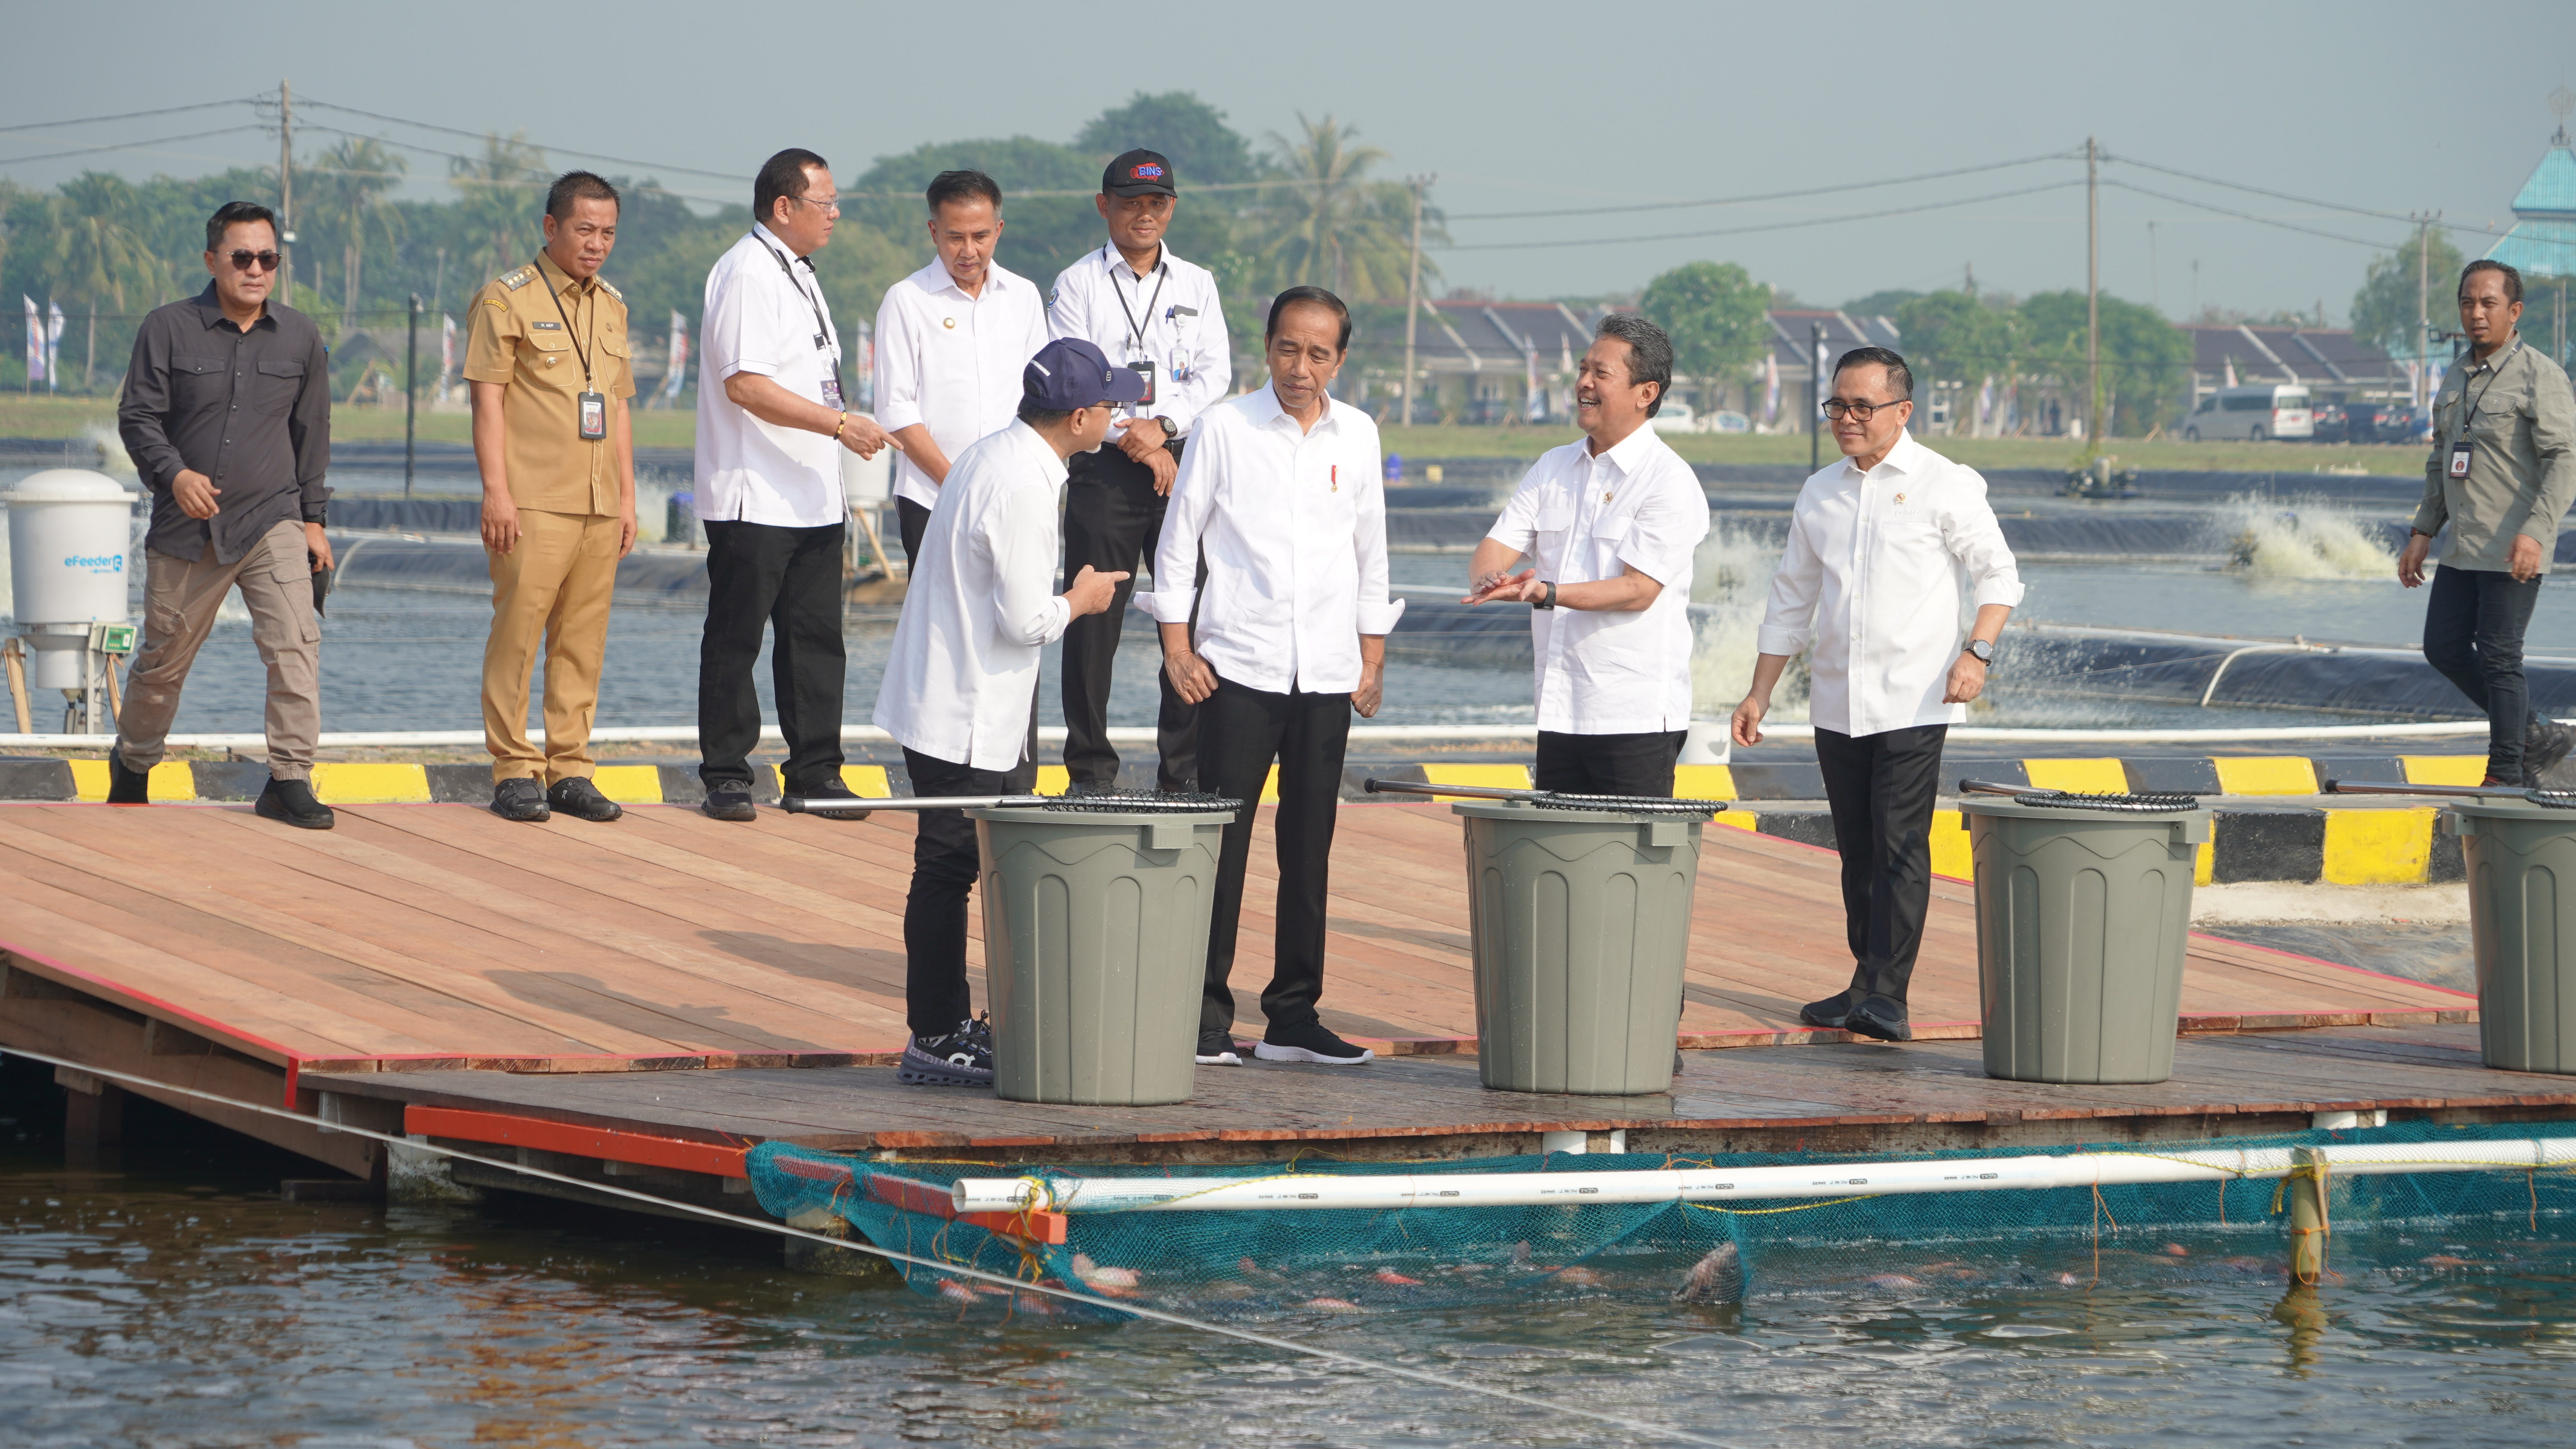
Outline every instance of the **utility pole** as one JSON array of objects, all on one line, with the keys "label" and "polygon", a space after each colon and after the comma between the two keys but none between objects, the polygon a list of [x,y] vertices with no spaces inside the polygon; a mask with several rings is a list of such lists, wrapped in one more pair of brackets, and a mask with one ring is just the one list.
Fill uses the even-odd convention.
[{"label": "utility pole", "polygon": [[291,92],[288,82],[282,77],[280,88],[280,157],[279,170],[280,192],[278,243],[281,259],[278,277],[278,298],[284,305],[293,306],[293,239],[291,124]]},{"label": "utility pole", "polygon": [[1820,322],[1811,322],[1810,364],[1811,368],[1810,403],[1810,472],[1820,468],[1820,446],[1824,375],[1824,353],[1823,330]]},{"label": "utility pole", "polygon": [[2150,244],[2151,308],[2160,313],[2160,272],[2157,261],[2156,230],[2156,223],[2152,220],[2147,223]]},{"label": "utility pole", "polygon": [[2430,401],[2425,389],[2429,365],[2429,346],[2430,334],[2428,296],[2429,284],[2429,223],[2432,213],[2418,213],[2415,218],[2419,226],[2418,249],[2418,329],[2419,365],[2410,387],[2410,403],[2416,407],[2423,407]]},{"label": "utility pole", "polygon": [[1410,426],[1414,418],[1414,393],[1416,373],[1416,345],[1420,304],[1419,285],[1423,200],[1425,187],[1437,178],[1426,175],[1409,178],[1413,204],[1411,254],[1407,299],[1407,322],[1405,336],[1405,367],[1402,392],[1402,416],[1399,425]]},{"label": "utility pole", "polygon": [[2100,451],[2102,394],[2100,379],[2098,285],[2098,147],[2094,138],[2088,137],[2086,147],[2087,172],[2088,308],[2087,364],[2088,372],[2087,456]]},{"label": "utility pole", "polygon": [[416,412],[417,401],[416,370],[419,325],[424,309],[423,300],[414,292],[409,299],[405,379],[406,383],[406,419],[404,485],[404,498],[409,499],[413,492]]}]

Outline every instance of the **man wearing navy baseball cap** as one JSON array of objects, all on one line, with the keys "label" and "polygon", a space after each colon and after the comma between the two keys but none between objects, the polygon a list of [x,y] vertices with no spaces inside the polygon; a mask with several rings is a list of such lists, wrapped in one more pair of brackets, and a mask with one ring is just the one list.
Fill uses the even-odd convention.
[{"label": "man wearing navy baseball cap", "polygon": [[[1051,592],[1062,545],[1058,503],[1070,458],[1099,448],[1110,428],[1112,406],[1138,400],[1145,380],[1083,340],[1050,341],[1025,367],[1016,421],[966,448],[952,465],[916,557],[873,719],[901,745],[914,796],[1029,794],[1035,786],[1035,700],[1042,648],[1062,636],[1071,620],[1103,611],[1129,574],[1081,567],[1061,595]],[[920,811],[904,926],[910,1039],[897,1072],[907,1084],[990,1086],[993,1079],[989,1026],[974,1016],[966,978],[967,902],[980,865],[974,827],[959,810]]]}]

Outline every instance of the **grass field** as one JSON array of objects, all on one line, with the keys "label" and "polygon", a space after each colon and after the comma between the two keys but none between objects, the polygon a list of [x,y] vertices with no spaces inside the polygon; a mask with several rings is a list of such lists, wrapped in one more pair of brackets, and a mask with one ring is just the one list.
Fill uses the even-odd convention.
[{"label": "grass field", "polygon": [[[2121,466],[2152,469],[2304,473],[2337,470],[2420,476],[2424,458],[2421,445],[2325,446],[2296,443],[2192,443],[2175,440],[2115,439],[2110,450]],[[1572,428],[1434,426],[1385,428],[1384,445],[1410,462],[1458,457],[1529,457],[1578,436]],[[0,437],[60,438],[114,432],[113,405],[108,399],[34,398],[0,393]],[[1667,435],[1676,450],[1693,463],[1804,464],[1810,455],[1804,435]],[[1933,443],[1938,451],[1976,468],[2064,468],[2078,462],[2079,446],[2057,439],[1943,439]],[[398,440],[404,435],[401,410],[345,406],[334,411],[334,436],[354,440]],[[638,446],[685,449],[694,445],[694,415],[687,410],[636,412],[635,436]],[[467,414],[460,412],[420,412],[417,436],[423,440],[461,444],[469,441]]]}]

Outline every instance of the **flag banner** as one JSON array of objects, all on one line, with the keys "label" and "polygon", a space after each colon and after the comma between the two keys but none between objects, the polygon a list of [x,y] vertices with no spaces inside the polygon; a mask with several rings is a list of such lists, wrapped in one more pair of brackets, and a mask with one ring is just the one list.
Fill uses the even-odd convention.
[{"label": "flag banner", "polygon": [[1779,414],[1780,384],[1777,353],[1772,351],[1765,356],[1765,388],[1764,421],[1766,425],[1776,424]]},{"label": "flag banner", "polygon": [[687,320],[684,314],[675,309],[670,316],[669,338],[665,377],[661,391],[664,399],[676,399],[683,387],[689,354]]},{"label": "flag banner", "polygon": [[25,353],[26,377],[30,388],[45,377],[43,327],[37,304],[32,299],[22,295],[26,328]]},{"label": "flag banner", "polygon": [[440,370],[436,393],[442,398],[445,394],[455,367],[455,354],[457,326],[454,317],[441,314],[441,349]]},{"label": "flag banner", "polygon": [[1534,346],[1525,352],[1525,419],[1533,422],[1542,421],[1546,416],[1546,395],[1540,385],[1538,355]]},{"label": "flag banner", "polygon": [[59,346],[66,330],[67,319],[58,303],[49,299],[44,356],[46,380],[49,392],[56,389],[60,373]]},{"label": "flag banner", "polygon": [[1812,405],[1815,416],[1822,417],[1822,404],[1831,394],[1831,379],[1828,367],[1826,344],[1820,339],[1815,342],[1812,363],[1814,383],[1812,390],[1814,400]]}]

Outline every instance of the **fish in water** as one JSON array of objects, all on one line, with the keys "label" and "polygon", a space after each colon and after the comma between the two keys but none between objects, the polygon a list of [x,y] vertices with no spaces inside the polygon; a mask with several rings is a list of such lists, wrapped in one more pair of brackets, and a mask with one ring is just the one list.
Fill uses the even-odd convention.
[{"label": "fish in water", "polygon": [[[1282,1275],[1263,1269],[1251,1257],[1247,1256],[1239,1260],[1238,1269],[1246,1278],[1256,1280],[1279,1281]],[[1077,1272],[1082,1264],[1077,1261]]]},{"label": "fish in water", "polygon": [[938,1281],[937,1290],[941,1297],[962,1303],[974,1303],[978,1296],[965,1284],[955,1280],[942,1279]]},{"label": "fish in water", "polygon": [[1586,1287],[1600,1286],[1604,1280],[1596,1271],[1580,1266],[1566,1267],[1554,1274],[1556,1281],[1569,1286]]},{"label": "fish in water", "polygon": [[2071,1273],[2061,1273],[2055,1281],[2061,1286],[2076,1286],[2080,1284],[2081,1280]]},{"label": "fish in water", "polygon": [[1674,1300],[1707,1304],[1728,1304],[1741,1302],[1744,1295],[1743,1265],[1736,1245],[1732,1241],[1721,1244],[1695,1263],[1673,1295]]},{"label": "fish in water", "polygon": [[1395,1286],[1421,1286],[1421,1281],[1387,1269],[1379,1269],[1372,1276],[1375,1282]]},{"label": "fish in water", "polygon": [[2437,1254],[2424,1257],[2419,1261],[2426,1266],[2443,1269],[2465,1268],[2475,1266],[2471,1261],[2451,1255]]},{"label": "fish in water", "polygon": [[1902,1274],[1889,1273],[1874,1276],[1866,1281],[1866,1286],[1883,1289],[1896,1289],[1913,1288],[1922,1286],[1919,1280]]},{"label": "fish in water", "polygon": [[1087,1286],[1104,1291],[1136,1288],[1141,1280],[1137,1271],[1129,1268],[1099,1265],[1085,1254],[1076,1253],[1072,1262],[1073,1274]]},{"label": "fish in water", "polygon": [[2184,1246],[2177,1243],[2168,1243],[2162,1250],[2164,1255],[2175,1258],[2182,1258],[2189,1256],[2189,1250]]},{"label": "fish in water", "polygon": [[1367,1310],[1354,1303],[1344,1299],[1329,1297],[1319,1297],[1304,1302],[1301,1307],[1320,1311],[1340,1313],[1362,1313]]}]

